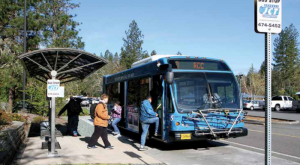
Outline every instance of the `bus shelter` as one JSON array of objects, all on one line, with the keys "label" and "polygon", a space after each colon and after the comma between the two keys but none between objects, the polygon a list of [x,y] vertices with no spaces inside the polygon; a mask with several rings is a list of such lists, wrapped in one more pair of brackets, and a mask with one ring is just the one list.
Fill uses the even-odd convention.
[{"label": "bus shelter", "polygon": [[[42,82],[46,83],[50,81],[54,82],[58,82],[60,84],[78,80],[82,80],[87,77],[94,72],[106,65],[109,62],[100,57],[90,53],[80,50],[68,48],[48,48],[45,49],[33,51],[23,54],[18,57],[22,62],[25,68],[28,75]],[[49,115],[50,119],[50,138],[51,142],[50,149],[48,156],[57,156],[57,152],[55,150],[56,135],[55,132],[55,96],[51,96],[50,106],[51,108]]]}]

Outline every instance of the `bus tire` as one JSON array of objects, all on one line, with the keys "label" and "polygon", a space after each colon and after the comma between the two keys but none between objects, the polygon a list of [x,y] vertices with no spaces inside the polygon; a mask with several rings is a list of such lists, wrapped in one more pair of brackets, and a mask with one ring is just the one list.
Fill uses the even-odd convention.
[{"label": "bus tire", "polygon": [[299,113],[300,113],[300,109],[296,109],[296,112]]},{"label": "bus tire", "polygon": [[280,111],[280,105],[278,104],[276,104],[274,109],[278,112]]}]

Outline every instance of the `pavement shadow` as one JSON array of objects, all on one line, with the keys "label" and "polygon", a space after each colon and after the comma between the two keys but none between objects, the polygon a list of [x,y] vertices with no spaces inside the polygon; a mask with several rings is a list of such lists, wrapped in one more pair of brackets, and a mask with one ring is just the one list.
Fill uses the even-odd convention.
[{"label": "pavement shadow", "polygon": [[56,123],[56,128],[59,132],[60,131],[63,136],[67,136],[68,135],[67,132],[67,125],[57,124]]},{"label": "pavement shadow", "polygon": [[[229,146],[227,145],[229,144],[223,143],[220,141],[203,140],[201,141],[191,141],[181,142],[165,143],[161,142],[154,139],[147,139],[146,142],[146,146],[160,150],[164,151],[175,150],[184,150],[188,149],[203,150],[209,150],[209,148],[225,146]],[[122,142],[128,144],[137,149],[139,149],[140,140],[140,136],[138,134],[122,129],[121,131],[122,137],[117,138]],[[138,146],[135,144],[138,143]]]},{"label": "pavement shadow", "polygon": [[[88,145],[89,141],[90,141],[91,137],[82,137],[84,138],[79,138],[80,140],[84,142]],[[104,148],[105,148],[105,147],[97,142],[96,145],[97,146]]]},{"label": "pavement shadow", "polygon": [[141,159],[143,158],[139,155],[133,152],[128,151],[124,151],[124,153],[132,158],[134,158],[138,159],[144,163],[144,164],[148,164],[148,163]]},{"label": "pavement shadow", "polygon": [[28,137],[36,137],[40,136],[40,124],[36,123],[31,123],[30,128],[28,133]]}]

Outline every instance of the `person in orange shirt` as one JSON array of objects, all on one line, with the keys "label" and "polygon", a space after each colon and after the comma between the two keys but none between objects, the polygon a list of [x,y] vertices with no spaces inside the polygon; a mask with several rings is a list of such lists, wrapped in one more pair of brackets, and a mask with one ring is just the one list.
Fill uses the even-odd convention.
[{"label": "person in orange shirt", "polygon": [[94,127],[95,127],[94,132],[89,142],[87,147],[88,149],[92,149],[97,148],[95,145],[97,142],[100,136],[101,136],[102,139],[105,146],[105,148],[112,149],[114,148],[110,143],[108,140],[107,129],[108,125],[108,121],[110,118],[110,116],[108,114],[107,105],[109,97],[105,94],[102,94],[100,103],[98,104],[95,110]]}]

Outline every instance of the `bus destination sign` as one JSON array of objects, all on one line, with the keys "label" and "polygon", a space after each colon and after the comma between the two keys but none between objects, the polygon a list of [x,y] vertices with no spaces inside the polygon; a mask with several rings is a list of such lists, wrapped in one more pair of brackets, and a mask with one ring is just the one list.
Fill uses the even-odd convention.
[{"label": "bus destination sign", "polygon": [[226,71],[230,71],[230,70],[226,64],[222,62],[218,61],[208,60],[169,60],[169,63],[172,64],[172,68],[175,69],[181,69],[198,70],[217,70]]}]

